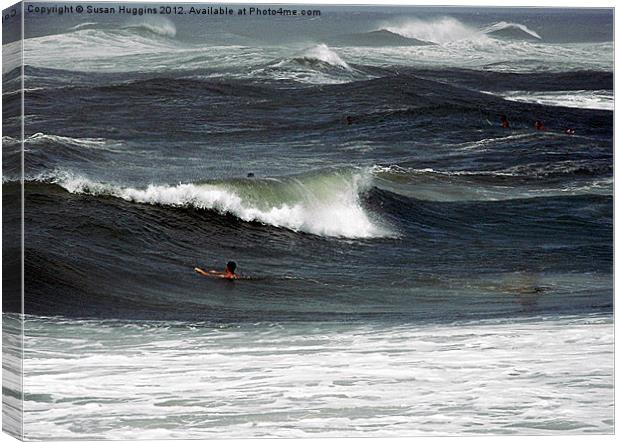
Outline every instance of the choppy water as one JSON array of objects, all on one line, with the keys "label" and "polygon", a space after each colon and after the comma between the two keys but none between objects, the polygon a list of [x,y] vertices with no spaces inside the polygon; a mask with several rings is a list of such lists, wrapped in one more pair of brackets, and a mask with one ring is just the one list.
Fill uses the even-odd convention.
[{"label": "choppy water", "polygon": [[[156,437],[463,434],[476,433],[547,434],[613,431],[611,364],[613,295],[613,47],[610,11],[374,9],[354,15],[341,8],[328,8],[320,19],[232,24],[217,18],[204,33],[191,18],[103,19],[80,22],[70,16],[57,20],[31,16],[24,44],[26,239],[26,436],[39,439],[51,424],[60,439]],[[20,110],[20,45],[4,35],[3,209],[9,224],[19,212],[20,120],[10,117]],[[192,267],[219,268],[233,258],[244,278],[231,282],[198,277]],[[5,297],[5,310],[18,311],[20,300]],[[5,393],[5,403],[19,397],[16,384]],[[511,128],[501,128],[500,115],[507,115]],[[535,120],[544,121],[545,131],[534,130]]]}]

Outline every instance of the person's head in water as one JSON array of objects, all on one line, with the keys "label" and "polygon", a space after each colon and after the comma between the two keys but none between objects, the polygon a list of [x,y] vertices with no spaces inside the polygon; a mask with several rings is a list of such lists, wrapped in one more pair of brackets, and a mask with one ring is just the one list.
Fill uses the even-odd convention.
[{"label": "person's head in water", "polygon": [[500,114],[500,121],[503,128],[510,128],[510,125],[506,115],[504,114]]},{"label": "person's head in water", "polygon": [[229,261],[226,265],[226,273],[228,273],[234,275],[236,270],[237,265],[236,264],[234,261]]},{"label": "person's head in water", "polygon": [[347,125],[351,125],[353,122],[353,117],[351,116],[346,116],[346,121]]}]

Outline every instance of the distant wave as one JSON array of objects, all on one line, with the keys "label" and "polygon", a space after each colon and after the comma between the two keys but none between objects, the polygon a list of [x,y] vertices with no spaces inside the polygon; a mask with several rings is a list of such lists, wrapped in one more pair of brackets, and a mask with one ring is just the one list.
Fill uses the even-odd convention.
[{"label": "distant wave", "polygon": [[608,165],[599,165],[576,161],[568,161],[553,165],[541,164],[526,164],[501,170],[479,171],[458,171],[436,170],[431,168],[419,169],[396,166],[376,166],[371,170],[376,179],[375,185],[380,188],[401,195],[419,200],[448,202],[455,201],[497,201],[546,197],[589,195],[612,195],[613,189],[612,167]]},{"label": "distant wave", "polygon": [[502,21],[494,24],[483,29],[482,32],[488,35],[508,36],[513,37],[528,36],[540,40],[543,38],[540,35],[526,26],[521,24]]},{"label": "distant wave", "polygon": [[55,183],[72,193],[111,196],[138,203],[212,210],[222,214],[231,214],[244,221],[252,221],[323,236],[354,238],[368,238],[394,235],[383,223],[366,212],[361,203],[360,196],[371,187],[372,176],[362,170],[337,170],[282,178],[256,179],[243,179],[172,185],[150,185],[145,188],[126,187],[93,181],[85,177],[69,173],[55,172],[42,175],[37,180]]},{"label": "distant wave", "polygon": [[510,91],[499,94],[504,98],[511,101],[534,103],[550,106],[559,106],[586,109],[593,109],[614,111],[614,96],[613,91],[607,90],[568,90],[566,91]]},{"label": "distant wave", "polygon": [[[121,27],[113,27],[92,22],[71,28],[65,33],[33,37],[24,39],[24,58],[31,66],[82,71],[141,71],[145,69],[144,59],[151,54],[170,54],[177,50],[187,48],[184,44],[173,38],[177,34],[173,23],[163,20],[149,19],[142,22],[129,23]],[[110,59],[127,56],[126,64],[115,60],[112,64]]]},{"label": "distant wave", "polygon": [[443,44],[455,41],[467,39],[478,38],[482,35],[479,29],[469,26],[454,18],[450,17],[443,17],[430,20],[408,19],[395,24],[387,23],[382,24],[383,28],[389,31],[406,37],[438,44]]},{"label": "distant wave", "polygon": [[350,66],[334,51],[324,44],[320,44],[302,52],[291,60],[304,65],[319,66],[323,64],[344,69],[350,71],[352,70]]},{"label": "distant wave", "polygon": [[83,29],[87,29],[97,27],[99,24],[96,22],[84,22],[86,23],[81,23],[70,28],[69,27],[69,31],[75,31]]},{"label": "distant wave", "polygon": [[[27,146],[48,146],[52,143],[60,144],[64,146],[80,148],[104,148],[111,144],[115,144],[106,139],[100,138],[76,138],[49,134],[41,133],[36,133],[25,138],[24,143]],[[9,145],[16,145],[21,143],[21,141],[7,136],[3,136],[3,143],[5,142]]]},{"label": "distant wave", "polygon": [[126,30],[138,33],[151,33],[160,36],[172,38],[176,36],[177,30],[175,24],[167,18],[161,17],[149,17],[151,18],[140,20],[141,21],[135,20],[125,25],[118,27],[114,27],[96,22],[89,22],[81,23],[70,28],[67,30],[74,32],[89,29],[95,29],[109,31],[122,30]]},{"label": "distant wave", "polygon": [[177,29],[173,22],[167,19],[161,17],[157,17],[157,20],[154,18],[125,26],[121,29],[124,29],[141,32],[146,31],[161,36],[172,38],[176,37]]},{"label": "distant wave", "polygon": [[353,67],[340,57],[338,53],[325,44],[319,44],[294,54],[290,57],[280,60],[262,68],[252,71],[252,76],[265,76],[272,79],[280,80],[284,79],[317,84],[329,84],[346,83],[351,81],[369,79],[369,75]]},{"label": "distant wave", "polygon": [[331,44],[339,46],[372,47],[397,46],[424,46],[434,44],[430,42],[404,36],[386,29],[380,29],[363,33],[346,34],[333,37],[328,40]]},{"label": "distant wave", "polygon": [[518,40],[523,39],[531,39],[542,40],[541,36],[533,30],[522,24],[502,21],[491,25],[481,29],[476,27],[465,24],[455,18],[449,17],[443,17],[431,20],[426,20],[410,19],[394,24],[384,24],[385,29],[389,31],[405,37],[438,44],[445,44],[463,40],[480,42],[492,37],[509,38]]}]

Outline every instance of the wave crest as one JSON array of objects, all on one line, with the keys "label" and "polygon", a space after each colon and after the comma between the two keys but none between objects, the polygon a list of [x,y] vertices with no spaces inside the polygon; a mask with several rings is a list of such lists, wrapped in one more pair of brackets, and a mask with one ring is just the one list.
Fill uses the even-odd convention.
[{"label": "wave crest", "polygon": [[387,30],[405,37],[440,44],[449,43],[455,41],[467,39],[479,38],[481,35],[479,30],[464,24],[455,18],[449,17],[443,17],[432,20],[426,20],[410,19],[394,25],[386,23],[383,27]]},{"label": "wave crest", "polygon": [[332,50],[325,44],[320,44],[316,46],[306,50],[301,55],[294,58],[294,60],[312,64],[321,63],[327,64],[331,66],[338,67],[348,70],[352,69],[337,53]]},{"label": "wave crest", "polygon": [[542,40],[541,36],[533,30],[522,24],[503,21],[495,23],[483,28],[478,28],[467,25],[456,19],[451,17],[443,17],[432,20],[424,20],[410,19],[395,25],[385,25],[386,30],[400,35],[404,37],[440,44],[446,44],[458,41],[486,42],[491,38],[504,38],[520,40],[526,39],[533,40]]},{"label": "wave crest", "polygon": [[132,23],[124,27],[124,29],[141,32],[145,31],[156,35],[170,38],[174,38],[176,36],[177,32],[176,26],[169,20],[162,17],[152,17],[148,20]]}]

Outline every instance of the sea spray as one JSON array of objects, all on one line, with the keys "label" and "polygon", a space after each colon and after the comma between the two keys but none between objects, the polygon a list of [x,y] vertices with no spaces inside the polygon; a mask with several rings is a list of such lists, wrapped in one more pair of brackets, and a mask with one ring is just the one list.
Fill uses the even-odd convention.
[{"label": "sea spray", "polygon": [[384,23],[383,28],[391,32],[407,37],[439,44],[443,44],[460,40],[484,37],[478,29],[467,25],[456,19],[451,17],[442,17],[431,20],[423,20],[413,19],[403,20],[396,23]]}]

